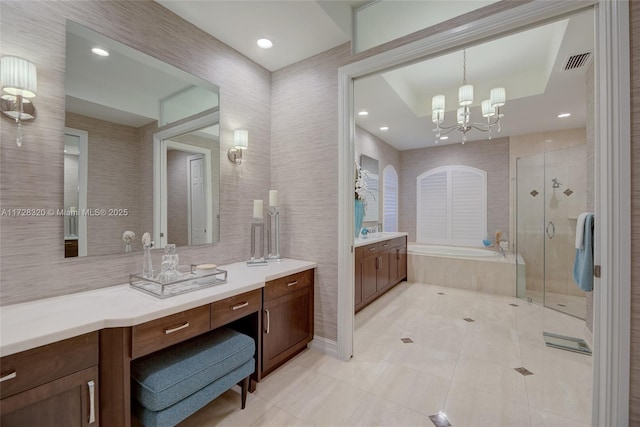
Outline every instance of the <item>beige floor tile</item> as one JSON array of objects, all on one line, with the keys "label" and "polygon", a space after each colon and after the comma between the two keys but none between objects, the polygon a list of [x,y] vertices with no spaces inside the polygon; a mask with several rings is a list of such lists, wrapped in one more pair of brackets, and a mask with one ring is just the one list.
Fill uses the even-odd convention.
[{"label": "beige floor tile", "polygon": [[528,406],[495,396],[491,394],[457,384],[453,384],[449,392],[444,412],[453,426],[474,427],[527,427],[531,425]]},{"label": "beige floor tile", "polygon": [[416,323],[409,337],[416,343],[435,349],[456,354],[460,351],[469,324],[460,318],[454,319],[449,317],[427,313],[423,313],[421,321]]},{"label": "beige floor tile", "polygon": [[525,377],[528,398],[530,406],[577,421],[589,424],[591,417],[591,387],[586,387],[571,383],[564,378],[553,378],[543,375],[534,375],[536,374]]},{"label": "beige floor tile", "polygon": [[461,356],[459,357],[453,378],[453,382],[457,384],[483,392],[486,392],[504,399],[527,404],[528,402],[524,377],[513,369],[469,357]]},{"label": "beige floor tile", "polygon": [[392,336],[376,334],[371,334],[357,333],[354,338],[354,342],[353,355],[364,355],[373,359],[387,361],[391,360],[396,352],[399,351],[404,344],[401,340],[402,336]]},{"label": "beige floor tile", "polygon": [[310,424],[318,426],[336,426],[343,425],[355,411],[358,406],[364,399],[367,393],[357,388],[334,379],[324,374],[313,372],[281,399],[277,405],[278,407]]},{"label": "beige floor tile", "polygon": [[514,310],[517,308],[508,305],[509,303],[501,301],[489,300],[482,298],[476,298],[470,317],[477,322],[489,323],[493,324],[497,327],[510,328],[515,329],[516,326]]},{"label": "beige floor tile", "polygon": [[418,427],[422,426],[427,427],[433,427],[433,424],[428,417],[415,411],[410,410],[405,407],[373,395],[368,395],[347,422],[346,425],[351,427]]},{"label": "beige floor tile", "polygon": [[532,424],[532,427],[589,427],[590,424],[580,422],[563,417],[532,407],[530,408]]},{"label": "beige floor tile", "polygon": [[206,406],[178,425],[181,427],[198,427],[249,426],[261,417],[273,404],[251,393],[248,394],[246,406],[244,410],[241,409],[241,404],[240,391],[239,387],[236,387],[224,393]]},{"label": "beige floor tile", "polygon": [[531,347],[522,345],[521,349],[523,360],[523,366],[538,375],[545,376],[551,379],[563,378],[563,381],[574,383],[581,386],[590,388],[592,383],[592,368],[590,363],[581,354],[559,349],[548,347]]},{"label": "beige floor tile", "polygon": [[293,358],[292,362],[311,369],[315,369],[326,361],[332,357],[326,354],[310,348],[308,348]]},{"label": "beige floor tile", "polygon": [[309,427],[312,425],[300,419],[277,407],[275,405],[269,409],[255,422],[250,426],[255,427]]},{"label": "beige floor tile", "polygon": [[[467,294],[453,294],[452,290],[448,290],[444,291],[445,295],[440,295],[440,298],[436,299],[434,303],[430,305],[427,309],[429,313],[441,315],[447,317],[458,318],[462,319],[471,315],[475,299],[475,293],[471,292]],[[457,291],[460,292],[468,292],[466,291]]]},{"label": "beige floor tile", "polygon": [[522,361],[517,331],[489,327],[472,323],[467,330],[461,350],[462,355],[482,360],[508,368],[514,368],[522,366]]},{"label": "beige floor tile", "polygon": [[305,379],[313,370],[299,364],[290,362],[282,366],[263,379],[257,386],[255,394],[263,399],[273,403],[276,403],[294,387]]},{"label": "beige floor tile", "polygon": [[403,345],[393,356],[391,360],[395,364],[440,377],[448,380],[452,378],[456,365],[457,353],[451,353],[425,346],[414,342]]},{"label": "beige floor tile", "polygon": [[390,363],[387,367],[382,375],[371,391],[372,394],[406,407],[428,416],[439,412],[443,407],[450,381],[442,378],[412,369]]},{"label": "beige floor tile", "polygon": [[380,377],[388,364],[388,362],[374,358],[365,354],[356,355],[346,362],[335,358],[330,358],[317,368],[317,371],[321,373],[368,392],[374,385]]}]

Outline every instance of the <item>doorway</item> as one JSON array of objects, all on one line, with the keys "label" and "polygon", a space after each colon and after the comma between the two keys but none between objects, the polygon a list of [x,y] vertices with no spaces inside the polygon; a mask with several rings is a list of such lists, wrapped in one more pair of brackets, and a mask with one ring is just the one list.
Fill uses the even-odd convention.
[{"label": "doorway", "polygon": [[[603,276],[595,279],[594,294],[595,307],[594,339],[605,352],[596,351],[594,355],[594,370],[593,423],[597,425],[624,425],[628,422],[629,405],[630,245],[630,166],[628,161],[630,150],[629,16],[628,3],[602,1],[585,4],[581,2],[529,2],[498,13],[469,22],[462,27],[451,28],[339,68],[339,171],[338,330],[337,355],[344,360],[351,358],[353,347],[354,304],[353,233],[353,197],[352,178],[354,174],[353,79],[424,58],[482,40],[572,13],[596,5],[597,36],[596,107],[596,222],[601,226],[596,233],[596,257],[602,265]],[[613,282],[618,286],[607,286]]]}]

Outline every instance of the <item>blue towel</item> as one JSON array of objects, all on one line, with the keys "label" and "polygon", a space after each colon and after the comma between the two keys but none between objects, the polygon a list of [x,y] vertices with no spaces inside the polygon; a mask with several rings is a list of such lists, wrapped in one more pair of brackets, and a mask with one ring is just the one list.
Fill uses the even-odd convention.
[{"label": "blue towel", "polygon": [[584,222],[584,228],[583,243],[582,247],[576,250],[573,272],[573,278],[580,289],[586,292],[591,292],[593,289],[593,242],[594,220],[593,214],[588,214]]}]

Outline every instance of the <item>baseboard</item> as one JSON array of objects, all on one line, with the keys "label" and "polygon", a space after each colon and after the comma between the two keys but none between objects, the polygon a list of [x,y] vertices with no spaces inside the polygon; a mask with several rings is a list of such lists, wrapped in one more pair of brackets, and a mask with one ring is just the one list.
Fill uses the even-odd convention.
[{"label": "baseboard", "polygon": [[589,346],[593,353],[593,334],[585,324],[584,329],[584,333],[585,339],[587,342]]},{"label": "baseboard", "polygon": [[315,335],[313,339],[309,345],[310,348],[337,358],[338,354],[337,342],[326,338]]}]

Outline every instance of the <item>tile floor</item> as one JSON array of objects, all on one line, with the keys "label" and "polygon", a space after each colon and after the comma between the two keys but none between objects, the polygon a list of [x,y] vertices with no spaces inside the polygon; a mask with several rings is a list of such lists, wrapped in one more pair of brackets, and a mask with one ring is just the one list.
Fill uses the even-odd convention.
[{"label": "tile floor", "polygon": [[[259,383],[256,393],[249,395],[246,410],[239,410],[239,390],[229,391],[180,425],[185,426],[435,426],[430,417],[443,411],[453,427],[489,426],[494,427],[590,426],[591,402],[591,357],[546,347],[542,338],[543,331],[584,338],[584,322],[574,318],[518,299],[427,285],[402,283],[356,315],[353,359],[346,363],[313,350],[305,351]],[[521,367],[528,369],[534,375],[523,376],[513,369]],[[404,343],[401,338],[409,338],[414,342]]]},{"label": "tile floor", "polygon": [[[547,292],[545,301],[547,306],[579,318],[586,318],[586,297],[582,296],[578,296],[566,295],[549,292]],[[542,291],[526,289],[526,296],[541,304],[545,296]]]}]

